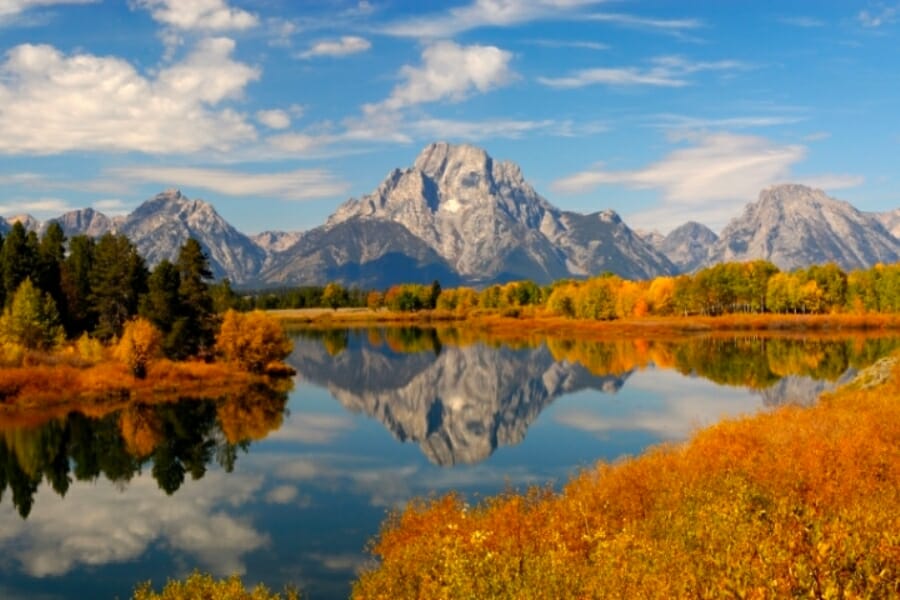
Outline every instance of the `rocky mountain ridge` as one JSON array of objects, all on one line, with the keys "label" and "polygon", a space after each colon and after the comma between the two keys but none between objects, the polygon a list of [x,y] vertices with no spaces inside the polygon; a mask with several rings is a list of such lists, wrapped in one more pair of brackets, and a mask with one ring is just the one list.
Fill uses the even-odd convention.
[{"label": "rocky mountain ridge", "polygon": [[25,214],[0,220],[0,234],[7,231],[15,219],[39,233],[55,220],[69,236],[80,234],[99,236],[109,231],[127,234],[152,266],[164,258],[172,260],[187,237],[195,237],[208,252],[214,274],[245,286],[322,284],[330,280],[363,287],[383,287],[402,282],[480,285],[518,279],[531,279],[541,283],[569,277],[580,278],[610,271],[628,279],[641,279],[696,270],[720,261],[769,259],[783,269],[834,261],[847,270],[900,259],[900,209],[883,213],[862,213],[847,203],[830,198],[822,191],[791,184],[769,187],[718,235],[699,223],[686,223],[665,236],[654,232],[639,233],[629,228],[613,210],[602,210],[587,215],[558,209],[534,190],[514,163],[495,160],[475,146],[438,143],[426,146],[410,168],[393,170],[373,193],[343,203],[322,226],[303,232],[268,231],[250,237],[235,229],[205,201],[188,199],[177,190],[168,190],[148,200],[127,216],[110,217],[90,208],[70,212],[42,223]]}]

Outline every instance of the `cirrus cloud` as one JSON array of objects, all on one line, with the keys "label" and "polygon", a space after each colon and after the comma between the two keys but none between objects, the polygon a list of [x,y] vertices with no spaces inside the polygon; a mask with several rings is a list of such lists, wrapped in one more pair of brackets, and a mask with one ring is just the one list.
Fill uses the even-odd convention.
[{"label": "cirrus cloud", "polygon": [[331,197],[343,195],[348,189],[347,185],[335,179],[330,172],[320,169],[305,169],[276,173],[254,173],[230,171],[226,170],[188,167],[126,167],[107,170],[106,175],[114,178],[169,186],[191,188],[200,188],[229,196],[258,196],[294,201]]},{"label": "cirrus cloud", "polygon": [[657,162],[636,170],[607,170],[600,166],[565,177],[553,183],[551,188],[560,193],[584,193],[604,185],[619,185],[634,189],[653,189],[661,192],[661,202],[650,210],[630,215],[629,222],[637,226],[664,229],[688,220],[696,220],[713,227],[721,226],[746,203],[756,198],[760,190],[772,184],[793,181],[826,184],[833,189],[858,185],[861,179],[850,175],[823,174],[818,176],[800,177],[793,174],[792,167],[806,157],[807,147],[798,144],[781,145],[763,137],[725,133],[703,133],[686,135],[688,145],[673,151]]}]

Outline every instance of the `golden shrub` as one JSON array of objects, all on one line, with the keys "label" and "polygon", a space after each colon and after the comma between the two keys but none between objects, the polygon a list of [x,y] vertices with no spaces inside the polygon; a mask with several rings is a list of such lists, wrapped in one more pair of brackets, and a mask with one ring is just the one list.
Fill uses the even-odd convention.
[{"label": "golden shrub", "polygon": [[230,310],[225,313],[216,342],[217,353],[228,361],[234,362],[246,370],[259,373],[263,372],[269,363],[282,360],[288,356],[292,350],[292,343],[285,333],[279,321],[260,310],[244,313]]},{"label": "golden shrub", "polygon": [[194,572],[183,581],[175,580],[170,580],[160,593],[155,592],[149,582],[144,583],[138,586],[133,595],[132,600],[198,600],[202,599],[219,600],[299,600],[300,594],[294,590],[288,589],[282,594],[271,592],[263,584],[247,590],[238,576],[232,576],[226,579],[218,580],[213,579],[211,575]]},{"label": "golden shrub", "polygon": [[146,375],[148,363],[154,358],[158,357],[161,351],[162,335],[147,319],[137,318],[126,323],[122,336],[117,345],[115,352],[116,358],[124,362],[134,376],[143,379]]}]

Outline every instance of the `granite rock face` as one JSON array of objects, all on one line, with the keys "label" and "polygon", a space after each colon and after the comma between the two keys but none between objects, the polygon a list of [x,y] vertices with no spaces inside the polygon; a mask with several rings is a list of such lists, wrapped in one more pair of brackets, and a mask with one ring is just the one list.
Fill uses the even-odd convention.
[{"label": "granite rock face", "polygon": [[895,262],[900,258],[900,241],[887,231],[881,222],[869,214],[860,212],[848,203],[831,198],[821,191],[800,185],[788,184],[767,188],[761,192],[758,200],[746,207],[743,215],[731,221],[721,234],[706,260],[706,264],[757,259],[769,260],[785,271],[814,264],[833,262],[845,269],[866,268],[875,264]]}]

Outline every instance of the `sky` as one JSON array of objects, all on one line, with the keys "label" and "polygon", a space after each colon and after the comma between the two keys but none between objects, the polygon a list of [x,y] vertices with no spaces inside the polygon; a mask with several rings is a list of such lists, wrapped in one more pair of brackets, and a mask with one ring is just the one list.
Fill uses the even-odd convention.
[{"label": "sky", "polygon": [[866,211],[888,211],[900,207],[900,1],[802,0],[464,0],[448,2],[400,0],[0,0],[0,215],[30,214],[42,220],[88,205],[111,215],[124,214],[168,187],[210,202],[241,231],[300,230],[318,226],[344,201],[373,191],[392,169],[410,166],[423,147],[435,141],[476,144],[496,159],[518,163],[527,181],[556,207],[581,212],[615,209],[633,227],[665,233],[691,219],[719,230],[767,185],[794,181],[817,187]]}]

